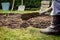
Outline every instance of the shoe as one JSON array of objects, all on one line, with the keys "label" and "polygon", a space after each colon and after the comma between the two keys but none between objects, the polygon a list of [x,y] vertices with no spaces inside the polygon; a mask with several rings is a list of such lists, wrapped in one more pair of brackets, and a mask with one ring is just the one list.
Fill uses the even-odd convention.
[{"label": "shoe", "polygon": [[44,29],[40,29],[40,32],[46,34],[60,34],[60,30],[56,30],[50,27],[48,27]]}]

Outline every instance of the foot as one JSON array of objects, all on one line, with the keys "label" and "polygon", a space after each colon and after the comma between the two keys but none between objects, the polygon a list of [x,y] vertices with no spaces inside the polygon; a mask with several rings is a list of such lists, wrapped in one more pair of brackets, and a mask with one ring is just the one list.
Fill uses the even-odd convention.
[{"label": "foot", "polygon": [[40,29],[40,32],[46,34],[60,34],[60,31],[58,30],[56,30],[50,27],[48,27],[44,29]]}]

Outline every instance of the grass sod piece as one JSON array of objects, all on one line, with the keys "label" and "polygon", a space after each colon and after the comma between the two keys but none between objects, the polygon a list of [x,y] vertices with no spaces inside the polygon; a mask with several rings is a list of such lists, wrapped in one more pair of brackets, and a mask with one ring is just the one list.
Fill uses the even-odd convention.
[{"label": "grass sod piece", "polygon": [[30,27],[23,29],[25,28],[19,29],[12,29],[4,27],[0,27],[0,40],[60,40],[60,36],[58,35],[50,35],[42,34],[40,33],[40,29],[36,28]]}]

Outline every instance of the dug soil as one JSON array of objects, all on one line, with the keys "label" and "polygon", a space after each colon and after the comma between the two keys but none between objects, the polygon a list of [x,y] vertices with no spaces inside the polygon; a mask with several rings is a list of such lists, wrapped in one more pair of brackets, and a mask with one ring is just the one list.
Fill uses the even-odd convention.
[{"label": "dug soil", "polygon": [[2,27],[15,28],[25,28],[30,26],[38,28],[44,28],[49,26],[51,21],[51,16],[47,15],[39,15],[38,13],[34,13],[28,14],[30,13],[26,14],[1,14],[0,12],[0,27],[4,26]]}]

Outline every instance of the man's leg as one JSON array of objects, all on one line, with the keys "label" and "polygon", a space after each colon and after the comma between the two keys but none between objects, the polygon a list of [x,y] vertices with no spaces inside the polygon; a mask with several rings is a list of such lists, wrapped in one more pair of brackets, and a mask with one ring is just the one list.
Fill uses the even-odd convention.
[{"label": "man's leg", "polygon": [[44,29],[40,29],[41,34],[42,33],[49,34],[60,34],[60,15],[56,15],[52,16],[52,19],[51,26],[48,27]]}]

